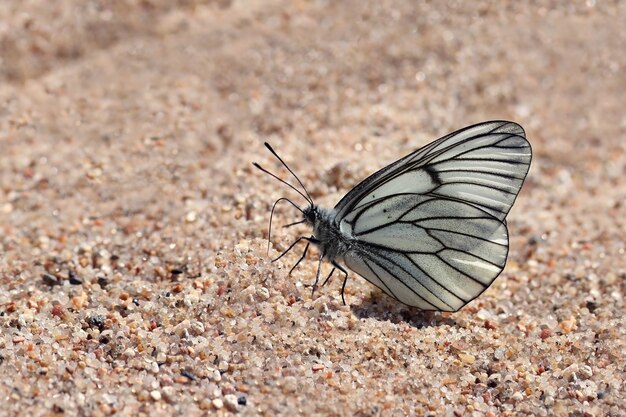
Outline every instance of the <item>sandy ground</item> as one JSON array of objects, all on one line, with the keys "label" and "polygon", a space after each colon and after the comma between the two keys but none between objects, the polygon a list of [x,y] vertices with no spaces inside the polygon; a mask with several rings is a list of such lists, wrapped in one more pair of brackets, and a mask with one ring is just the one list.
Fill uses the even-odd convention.
[{"label": "sandy ground", "polygon": [[[0,415],[216,415],[501,416],[625,416],[626,170],[626,55],[626,2],[527,2],[299,1],[13,1],[0,4]],[[353,274],[342,306],[338,278],[311,297],[316,251],[289,278],[286,273],[300,255],[297,250],[272,265],[266,253],[269,207],[279,196],[299,197],[251,166],[253,160],[282,173],[262,143],[268,139],[300,176],[318,202],[331,207],[363,177],[435,138],[463,126],[489,119],[513,119],[524,126],[535,153],[531,172],[510,215],[511,250],[507,267],[489,290],[458,313],[425,313],[399,304]],[[271,257],[306,230],[275,228]],[[276,226],[299,219],[288,205],[276,210]]]}]

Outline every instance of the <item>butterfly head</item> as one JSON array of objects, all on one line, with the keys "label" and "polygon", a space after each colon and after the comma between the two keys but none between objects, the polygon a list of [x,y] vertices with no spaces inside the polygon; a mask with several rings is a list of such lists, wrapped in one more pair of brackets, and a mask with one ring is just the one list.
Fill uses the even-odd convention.
[{"label": "butterfly head", "polygon": [[303,210],[303,216],[305,223],[309,224],[310,225],[315,225],[316,222],[319,214],[318,207],[312,204]]}]

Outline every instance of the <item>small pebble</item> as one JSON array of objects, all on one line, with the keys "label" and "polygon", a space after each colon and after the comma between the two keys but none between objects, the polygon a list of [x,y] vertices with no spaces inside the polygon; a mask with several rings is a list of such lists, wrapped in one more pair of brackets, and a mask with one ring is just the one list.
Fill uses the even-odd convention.
[{"label": "small pebble", "polygon": [[257,296],[262,300],[267,300],[270,298],[270,294],[268,289],[264,287],[261,287],[257,289]]},{"label": "small pebble", "polygon": [[216,382],[220,382],[222,380],[222,376],[220,371],[216,369],[210,373],[209,377],[210,377],[212,381]]},{"label": "small pebble", "polygon": [[44,283],[50,286],[60,285],[60,283],[56,276],[46,273],[41,276]]},{"label": "small pebble", "polygon": [[227,409],[231,411],[237,411],[238,401],[237,397],[233,394],[229,394],[224,396],[224,403]]},{"label": "small pebble", "polygon": [[76,274],[73,270],[70,270],[68,274],[70,284],[75,285],[81,285],[84,283],[83,282],[82,278],[77,275]]},{"label": "small pebble", "polygon": [[195,376],[191,373],[185,370],[183,370],[182,372],[181,370],[181,375],[189,379],[190,380],[194,381],[196,380]]},{"label": "small pebble", "polygon": [[188,223],[192,223],[196,221],[197,219],[197,213],[194,211],[189,211],[185,216],[185,221]]},{"label": "small pebble", "polygon": [[157,401],[161,400],[162,396],[160,392],[158,390],[154,390],[150,392],[150,396],[153,400]]},{"label": "small pebble", "polygon": [[176,401],[176,395],[175,388],[172,386],[166,386],[162,388],[162,393],[163,397],[167,402],[172,403]]},{"label": "small pebble", "polygon": [[490,319],[492,320],[493,318],[492,314],[487,310],[483,309],[481,309],[476,313],[476,317],[482,320],[486,320]]},{"label": "small pebble", "polygon": [[58,304],[54,304],[51,310],[51,314],[54,316],[61,318],[63,318],[65,314],[65,310],[62,305]]},{"label": "small pebble", "polygon": [[593,371],[592,368],[588,365],[584,365],[580,367],[579,372],[580,375],[583,376],[588,379],[589,377],[590,379],[593,375]]},{"label": "small pebble", "polygon": [[542,329],[540,333],[540,337],[543,341],[544,340],[548,338],[552,335],[552,331],[550,329],[546,328],[544,329]]},{"label": "small pebble", "polygon": [[105,317],[102,315],[97,314],[97,315],[90,316],[87,320],[88,325],[93,328],[98,328],[101,332],[104,328]]},{"label": "small pebble", "polygon": [[313,372],[317,372],[324,369],[325,367],[324,365],[320,364],[316,364],[312,366],[312,370]]},{"label": "small pebble", "polygon": [[502,375],[499,373],[494,373],[490,375],[488,379],[490,380],[488,381],[499,382],[500,382],[502,378]]},{"label": "small pebble", "polygon": [[569,318],[559,323],[560,328],[562,329],[564,333],[569,333],[576,329],[577,326],[575,317],[571,316]]},{"label": "small pebble", "polygon": [[197,336],[198,335],[202,335],[205,331],[205,329],[204,324],[198,321],[192,321],[190,325],[193,334]]},{"label": "small pebble", "polygon": [[471,355],[472,354],[459,353],[459,357],[462,361],[463,362],[467,364],[473,364],[475,361],[475,356]]},{"label": "small pebble", "polygon": [[229,367],[229,366],[228,362],[224,361],[220,361],[218,365],[218,370],[223,373],[228,371]]},{"label": "small pebble", "polygon": [[511,397],[512,400],[516,402],[522,401],[524,399],[524,395],[520,392],[515,392]]},{"label": "small pebble", "polygon": [[576,377],[576,374],[579,370],[579,365],[575,363],[569,366],[562,371],[562,375],[566,380],[571,381]]}]

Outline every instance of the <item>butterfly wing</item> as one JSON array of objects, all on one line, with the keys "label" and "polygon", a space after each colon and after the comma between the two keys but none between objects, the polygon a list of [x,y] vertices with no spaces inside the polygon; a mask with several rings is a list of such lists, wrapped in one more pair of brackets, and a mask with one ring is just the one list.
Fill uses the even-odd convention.
[{"label": "butterfly wing", "polygon": [[347,266],[401,302],[427,310],[456,311],[484,291],[504,268],[508,251],[508,235],[505,220],[527,174],[531,159],[531,149],[520,126],[512,122],[496,121],[475,125],[450,134],[433,142],[370,176],[347,194],[336,206],[334,220],[344,235],[352,237],[354,245],[342,257]]}]

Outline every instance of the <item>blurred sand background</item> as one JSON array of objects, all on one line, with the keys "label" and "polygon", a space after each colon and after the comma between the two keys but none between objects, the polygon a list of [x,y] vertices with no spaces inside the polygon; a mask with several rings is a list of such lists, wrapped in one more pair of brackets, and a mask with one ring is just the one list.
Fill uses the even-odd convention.
[{"label": "blurred sand background", "polygon": [[[182,0],[64,1],[1,1],[0,7],[0,416],[120,415],[192,416],[205,414],[375,416],[625,416],[626,168],[626,1],[559,2],[275,1]],[[507,268],[487,292],[456,314],[425,313],[397,304],[354,273],[348,283],[345,307],[339,296],[341,280],[337,278],[311,297],[316,251],[289,278],[286,273],[300,255],[297,250],[272,265],[266,255],[269,207],[279,196],[299,197],[251,166],[252,160],[281,173],[262,143],[268,139],[298,174],[319,203],[330,206],[366,175],[449,131],[488,119],[511,119],[524,126],[535,153],[530,174],[508,219],[512,243]],[[286,205],[277,210],[271,257],[306,229],[282,229],[278,226],[297,220],[297,212]]]}]

